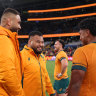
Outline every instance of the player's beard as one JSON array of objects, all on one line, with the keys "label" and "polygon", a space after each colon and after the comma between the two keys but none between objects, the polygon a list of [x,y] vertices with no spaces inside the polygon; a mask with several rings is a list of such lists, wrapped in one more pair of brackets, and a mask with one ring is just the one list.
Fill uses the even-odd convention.
[{"label": "player's beard", "polygon": [[87,45],[88,43],[88,41],[87,40],[83,40],[82,42],[83,46]]},{"label": "player's beard", "polygon": [[11,28],[9,29],[13,32],[18,32],[17,28]]},{"label": "player's beard", "polygon": [[60,50],[57,48],[55,48],[54,51],[56,53]]},{"label": "player's beard", "polygon": [[35,54],[41,54],[42,52],[43,51],[39,51],[35,49],[37,48],[31,48],[34,50]]}]

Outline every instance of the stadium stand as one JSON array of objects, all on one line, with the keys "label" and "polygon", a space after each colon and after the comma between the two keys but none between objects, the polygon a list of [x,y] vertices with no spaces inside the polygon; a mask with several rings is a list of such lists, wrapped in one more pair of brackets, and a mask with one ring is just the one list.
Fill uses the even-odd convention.
[{"label": "stadium stand", "polygon": [[[30,32],[36,30],[40,31],[44,34],[42,35],[51,34],[69,33],[79,32],[78,25],[77,27],[78,22],[87,17],[87,15],[84,17],[79,17],[64,19],[56,20],[52,20],[38,21],[40,20],[32,21],[28,21],[28,18],[43,18],[60,17],[69,16],[78,15],[94,13],[95,15],[91,15],[96,17],[96,0],[78,0],[80,1],[74,0],[46,0],[46,3],[45,0],[23,0],[23,2],[22,2],[19,0],[1,0],[0,3],[1,7],[0,8],[0,14],[2,13],[3,9],[5,9],[7,7],[11,7],[17,9],[21,14],[22,20],[21,24],[22,28],[19,33],[19,35],[28,35],[29,33]],[[46,55],[54,55],[53,48],[53,44],[56,39],[60,38],[64,40],[65,42],[65,48],[64,48],[68,56],[72,56],[73,53],[76,48],[82,45],[80,41],[79,40],[79,36],[69,36],[65,37],[44,38],[45,42],[45,46],[44,53],[46,53]],[[20,51],[23,47],[27,42],[27,38],[19,38],[20,46]],[[29,12],[30,9],[33,12]],[[39,13],[38,11],[39,9]]]}]

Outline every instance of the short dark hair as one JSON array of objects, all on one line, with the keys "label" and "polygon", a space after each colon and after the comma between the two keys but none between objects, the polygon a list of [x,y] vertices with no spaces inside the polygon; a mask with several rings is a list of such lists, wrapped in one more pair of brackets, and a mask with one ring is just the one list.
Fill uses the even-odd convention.
[{"label": "short dark hair", "polygon": [[28,40],[29,40],[31,36],[39,35],[37,36],[43,36],[43,34],[39,31],[33,31],[29,33],[29,37]]},{"label": "short dark hair", "polygon": [[5,14],[10,13],[17,15],[20,15],[20,13],[16,10],[12,8],[6,8],[3,13],[2,16]]},{"label": "short dark hair", "polygon": [[65,46],[64,40],[60,39],[58,39],[54,42],[58,41],[62,44],[62,48],[66,47]]},{"label": "short dark hair", "polygon": [[78,24],[80,29],[82,30],[85,29],[89,29],[91,34],[94,36],[96,36],[96,17],[89,17],[91,18],[87,18],[83,20]]}]

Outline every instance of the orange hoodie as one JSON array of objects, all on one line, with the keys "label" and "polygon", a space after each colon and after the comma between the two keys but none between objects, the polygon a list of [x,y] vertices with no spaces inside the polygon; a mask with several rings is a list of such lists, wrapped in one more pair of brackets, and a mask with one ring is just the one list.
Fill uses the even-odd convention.
[{"label": "orange hoodie", "polygon": [[22,69],[21,69],[22,67],[21,62],[21,58],[19,49],[19,45],[16,35],[17,37],[17,33],[13,32],[13,34],[10,30],[6,29],[5,28],[0,26],[0,96],[24,96],[24,95],[21,84]]}]

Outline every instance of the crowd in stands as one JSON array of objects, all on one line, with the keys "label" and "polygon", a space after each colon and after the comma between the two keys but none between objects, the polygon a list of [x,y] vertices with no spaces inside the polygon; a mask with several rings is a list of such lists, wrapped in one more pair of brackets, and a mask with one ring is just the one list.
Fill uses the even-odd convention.
[{"label": "crowd in stands", "polygon": [[[79,36],[73,36],[73,37],[62,37],[61,39],[63,39],[65,43],[64,51],[67,53],[68,56],[72,56],[75,50],[82,45],[81,42],[79,41]],[[48,38],[45,38],[45,46],[43,52],[46,56],[55,56],[55,53],[54,53],[54,43],[56,39],[58,39],[58,38],[50,38],[49,40]],[[22,50],[22,48],[24,47],[25,44],[27,44],[27,41],[28,39],[19,39],[19,43],[20,43],[20,50]],[[78,43],[76,43],[77,41]],[[76,44],[75,44],[76,43]]]},{"label": "crowd in stands", "polygon": [[[71,57],[76,49],[82,45],[80,44],[81,45],[76,45],[72,46],[71,44],[71,46],[67,46],[67,48],[65,45],[64,50],[69,58],[70,57]],[[43,52],[45,52],[43,53],[47,56],[55,56],[56,55],[54,51],[54,47],[53,46],[49,47],[51,46],[47,47],[45,47]],[[47,46],[48,46],[48,45],[47,44]]]}]

